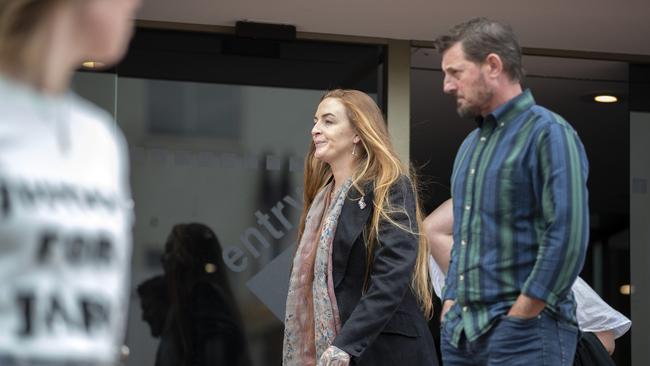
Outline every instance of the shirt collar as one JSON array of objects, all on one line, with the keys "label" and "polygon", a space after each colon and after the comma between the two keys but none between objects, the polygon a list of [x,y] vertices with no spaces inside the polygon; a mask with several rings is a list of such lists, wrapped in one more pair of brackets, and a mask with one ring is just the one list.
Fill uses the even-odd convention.
[{"label": "shirt collar", "polygon": [[501,105],[485,117],[480,116],[475,119],[479,127],[483,127],[484,122],[493,121],[494,124],[498,123],[502,125],[507,124],[518,116],[524,111],[532,107],[535,103],[532,93],[529,88],[522,92],[522,93]]}]

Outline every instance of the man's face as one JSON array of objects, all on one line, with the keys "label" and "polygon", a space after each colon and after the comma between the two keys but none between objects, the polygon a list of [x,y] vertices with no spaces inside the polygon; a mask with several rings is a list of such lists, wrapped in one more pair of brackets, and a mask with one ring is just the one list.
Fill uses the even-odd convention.
[{"label": "man's face", "polygon": [[459,42],[452,46],[443,54],[442,61],[442,69],[445,75],[443,85],[443,89],[445,93],[453,95],[456,99],[457,107],[457,113],[464,118],[474,118],[489,113],[489,108],[490,102],[493,98],[494,92],[487,83],[484,69],[482,64],[477,64],[466,59],[462,44]]},{"label": "man's face", "polygon": [[140,298],[140,302],[142,313],[142,319],[149,324],[151,333],[153,337],[159,337],[162,333],[164,329],[169,305],[166,280],[164,276],[160,275],[147,280],[138,286],[137,291]]}]

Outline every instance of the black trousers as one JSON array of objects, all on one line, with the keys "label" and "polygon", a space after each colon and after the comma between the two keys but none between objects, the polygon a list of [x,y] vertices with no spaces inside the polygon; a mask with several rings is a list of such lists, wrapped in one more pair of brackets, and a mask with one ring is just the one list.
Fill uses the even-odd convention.
[{"label": "black trousers", "polygon": [[574,366],[615,366],[615,364],[603,345],[594,333],[588,332],[582,334],[577,346],[576,353],[574,360]]}]

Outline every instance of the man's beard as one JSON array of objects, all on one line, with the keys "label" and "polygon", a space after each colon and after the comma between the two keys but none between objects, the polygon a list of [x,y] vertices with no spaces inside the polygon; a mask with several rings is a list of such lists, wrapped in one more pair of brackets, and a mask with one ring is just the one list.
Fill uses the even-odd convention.
[{"label": "man's beard", "polygon": [[457,106],[457,113],[462,118],[474,119],[480,116],[483,107],[488,104],[495,94],[488,86],[483,75],[472,84],[472,90],[474,94],[473,102],[466,100],[468,103],[463,106]]},{"label": "man's beard", "polygon": [[469,104],[468,105],[460,106],[457,107],[457,112],[458,114],[461,118],[474,119],[480,115],[480,109],[477,105]]}]

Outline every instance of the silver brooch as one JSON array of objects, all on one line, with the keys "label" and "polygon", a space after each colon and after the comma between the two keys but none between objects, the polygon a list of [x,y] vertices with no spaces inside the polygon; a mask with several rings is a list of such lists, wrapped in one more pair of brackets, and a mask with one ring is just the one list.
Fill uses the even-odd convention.
[{"label": "silver brooch", "polygon": [[364,200],[365,196],[362,196],[360,200],[358,202],[359,207],[361,210],[365,209],[366,205],[365,201]]}]

